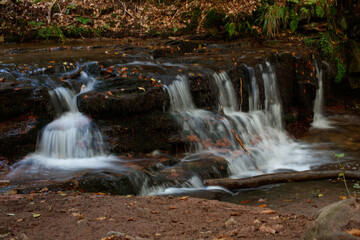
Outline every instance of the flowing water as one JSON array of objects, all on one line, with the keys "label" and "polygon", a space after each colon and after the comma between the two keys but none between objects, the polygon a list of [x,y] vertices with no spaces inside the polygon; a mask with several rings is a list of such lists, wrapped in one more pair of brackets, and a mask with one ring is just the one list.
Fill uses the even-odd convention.
[{"label": "flowing water", "polygon": [[[188,143],[186,153],[181,158],[182,163],[198,161],[205,154],[216,156],[226,160],[228,164],[228,175],[233,178],[238,178],[282,171],[299,171],[321,166],[331,162],[329,148],[328,141],[311,141],[314,137],[305,138],[301,141],[291,138],[284,129],[282,115],[282,105],[278,90],[276,75],[282,72],[275,73],[270,63],[266,62],[256,65],[261,74],[257,76],[253,68],[246,67],[249,90],[248,111],[242,111],[242,101],[238,98],[231,80],[226,72],[193,62],[195,57],[190,57],[183,62],[156,60],[145,54],[130,54],[112,49],[104,52],[108,55],[113,52],[112,58],[119,56],[112,66],[115,68],[139,68],[160,83],[164,84],[163,88],[168,94],[170,102],[170,112],[180,127],[182,136]],[[46,72],[43,63],[21,66],[28,71],[24,72],[13,67],[15,63],[1,65],[0,71],[10,73],[20,81],[48,87],[58,117],[42,129],[39,135],[35,152],[14,164],[6,178],[13,179],[21,178],[30,180],[71,176],[78,172],[123,172],[125,168],[121,159],[107,151],[101,132],[90,118],[79,111],[77,105],[77,97],[80,92],[75,91],[75,85],[81,83],[81,93],[93,90],[102,81],[97,81],[84,69],[80,76],[65,86],[56,79],[73,73],[93,62],[92,54],[103,53],[104,49],[100,48],[79,53],[85,58],[74,56],[79,62],[70,66],[68,56],[59,58],[64,64],[52,74]],[[153,195],[186,193],[206,191],[230,192],[224,188],[203,186],[201,177],[194,174],[185,181],[166,182],[155,186],[149,183],[149,179],[140,180],[142,186],[139,195]],[[194,101],[189,80],[189,73],[194,70],[209,77],[219,94],[219,102],[213,104],[219,108],[212,111],[199,108]],[[314,105],[314,114],[313,131],[332,131],[338,128],[330,128],[329,120],[323,116],[323,95],[322,70],[315,64],[319,84]],[[259,83],[261,83],[264,91],[264,101],[261,101]],[[95,58],[106,59],[110,56],[96,55]]]},{"label": "flowing water", "polygon": [[[326,163],[328,152],[324,150],[319,151],[309,144],[297,141],[289,137],[283,128],[281,103],[277,87],[276,76],[270,64],[267,62],[259,67],[262,71],[261,79],[264,85],[265,99],[262,109],[259,96],[259,91],[254,74],[250,74],[250,82],[249,112],[243,112],[239,110],[238,101],[230,79],[225,72],[216,73],[212,76],[220,93],[219,111],[216,113],[196,108],[191,96],[188,80],[185,76],[177,76],[174,82],[165,88],[169,93],[172,111],[183,131],[184,136],[190,141],[190,148],[187,155],[181,161],[195,161],[199,159],[198,155],[205,152],[219,156],[227,160],[229,164],[229,173],[231,177],[238,178],[281,171],[296,171],[307,170],[312,167]],[[165,193],[177,194],[182,191],[187,193],[200,188],[207,189],[198,181],[194,181],[195,177],[184,184],[179,185],[175,188],[167,184],[143,191],[143,195]],[[237,136],[242,141],[243,147],[238,143]],[[254,71],[249,67],[249,73]]]},{"label": "flowing water", "polygon": [[[316,128],[325,129],[333,128],[331,127],[331,123],[324,115],[324,103],[323,82],[323,71],[318,65],[316,61],[315,61],[314,65],[315,65],[316,72],[318,80],[318,85],[319,85],[316,93],[316,97],[314,103],[314,116],[312,124],[312,127]],[[323,62],[327,67],[329,67],[327,63]]]},{"label": "flowing water", "polygon": [[[35,152],[27,156],[21,161],[12,166],[12,171],[7,175],[11,179],[17,179],[21,175],[29,175],[28,178],[41,179],[45,177],[66,176],[68,172],[72,172],[81,170],[89,171],[101,169],[102,170],[110,169],[113,171],[121,171],[125,168],[114,164],[120,160],[106,151],[101,133],[97,127],[92,122],[90,118],[79,112],[77,105],[77,96],[72,89],[60,87],[48,91],[57,111],[58,117],[46,126],[44,128],[39,136]],[[81,91],[86,92],[92,90],[96,80],[83,71],[79,79],[83,83]]]}]

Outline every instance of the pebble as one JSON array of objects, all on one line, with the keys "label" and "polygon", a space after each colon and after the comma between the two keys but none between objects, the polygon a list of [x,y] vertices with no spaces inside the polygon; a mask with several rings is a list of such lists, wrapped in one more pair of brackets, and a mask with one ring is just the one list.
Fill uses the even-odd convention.
[{"label": "pebble", "polygon": [[87,219],[82,219],[78,221],[77,220],[77,224],[81,226],[87,226],[89,224]]}]

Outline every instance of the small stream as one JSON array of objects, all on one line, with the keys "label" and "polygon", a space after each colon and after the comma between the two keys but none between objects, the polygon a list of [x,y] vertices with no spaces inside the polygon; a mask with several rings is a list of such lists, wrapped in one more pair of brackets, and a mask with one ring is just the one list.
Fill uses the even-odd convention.
[{"label": "small stream", "polygon": [[[214,156],[227,162],[227,175],[232,178],[239,178],[269,173],[289,171],[298,171],[336,167],[333,153],[345,152],[345,156],[342,160],[354,169],[358,169],[360,130],[359,120],[357,116],[332,115],[327,117],[324,109],[323,70],[314,62],[318,83],[318,87],[314,101],[314,117],[311,129],[300,139],[293,139],[285,130],[284,125],[282,100],[280,96],[277,77],[282,72],[276,72],[274,66],[268,61],[263,51],[256,56],[257,49],[242,49],[236,60],[234,51],[224,47],[208,45],[197,52],[175,58],[164,57],[154,59],[152,52],[156,49],[162,49],[161,44],[150,42],[136,42],[129,46],[123,43],[86,46],[54,47],[40,49],[36,47],[18,48],[3,48],[0,60],[0,73],[12,78],[17,86],[37,86],[46,87],[51,97],[51,103],[56,111],[56,117],[39,132],[36,147],[33,152],[16,161],[1,177],[17,185],[49,179],[58,180],[71,178],[81,173],[102,173],[129,174],[136,170],[129,162],[142,161],[135,158],[131,160],[121,154],[110,151],[107,141],[95,120],[78,110],[78,98],[84,98],[95,91],[108,93],[105,97],[114,97],[114,89],[121,92],[147,92],[150,88],[136,85],[131,91],[116,85],[118,81],[130,81],[123,69],[149,76],[152,85],[160,87],[169,100],[168,107],[162,107],[163,111],[170,114],[175,120],[180,130],[180,135],[186,142],[185,152],[174,152],[170,158],[177,158],[181,164],[191,164],[202,159],[204,155]],[[232,194],[229,190],[214,186],[205,187],[202,183],[202,177],[195,173],[188,173],[186,179],[167,181],[152,185],[149,179],[136,178],[136,182],[140,187],[139,195],[197,194],[207,192],[220,192]],[[212,88],[216,90],[215,98],[208,97],[211,107],[198,107],[192,93],[193,79],[194,74],[200,77],[206,76]],[[240,94],[233,84],[234,80],[228,74],[228,64],[235,65],[242,62],[252,65],[245,65],[247,78],[248,94],[245,107],[241,89]],[[105,63],[111,67],[99,67],[104,75],[94,74],[92,66],[99,65]],[[260,56],[264,61],[257,63],[245,59],[256,59]],[[109,85],[109,75],[114,79],[122,77]],[[165,170],[170,167],[162,166],[158,169]],[[272,54],[273,50],[268,50],[267,54]],[[111,86],[109,90],[103,88]]]}]

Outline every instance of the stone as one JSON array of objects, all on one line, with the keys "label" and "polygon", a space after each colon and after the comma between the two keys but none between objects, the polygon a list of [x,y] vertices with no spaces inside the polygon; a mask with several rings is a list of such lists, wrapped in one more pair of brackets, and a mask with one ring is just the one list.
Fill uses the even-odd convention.
[{"label": "stone", "polygon": [[321,209],[318,214],[315,221],[312,224],[306,233],[305,240],[312,240],[319,239],[317,240],[346,239],[344,240],[358,239],[357,237],[352,235],[346,232],[355,229],[360,229],[360,199],[351,198],[349,199],[343,200],[332,204]]},{"label": "stone", "polygon": [[232,217],[225,222],[225,226],[228,228],[232,226],[238,225],[238,222]]},{"label": "stone", "polygon": [[29,240],[29,237],[24,233],[20,234],[17,238],[19,240]]},{"label": "stone", "polygon": [[87,226],[89,223],[90,222],[86,219],[82,219],[78,221],[77,220],[77,224],[80,226]]}]

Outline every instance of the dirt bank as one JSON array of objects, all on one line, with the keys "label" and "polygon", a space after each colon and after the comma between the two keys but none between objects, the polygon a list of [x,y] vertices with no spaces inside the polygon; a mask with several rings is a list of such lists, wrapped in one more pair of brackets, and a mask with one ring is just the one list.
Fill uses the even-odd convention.
[{"label": "dirt bank", "polygon": [[[269,208],[243,206],[211,200],[182,197],[145,197],[123,196],[112,196],[97,194],[88,194],[72,192],[60,193],[43,192],[26,195],[0,195],[0,200],[2,207],[0,211],[0,226],[3,236],[8,232],[7,239],[104,239],[110,231],[122,233],[138,239],[142,238],[149,239],[293,239],[302,239],[306,230],[311,222],[310,218],[289,213],[282,216]],[[117,237],[108,239],[133,239]]]}]

